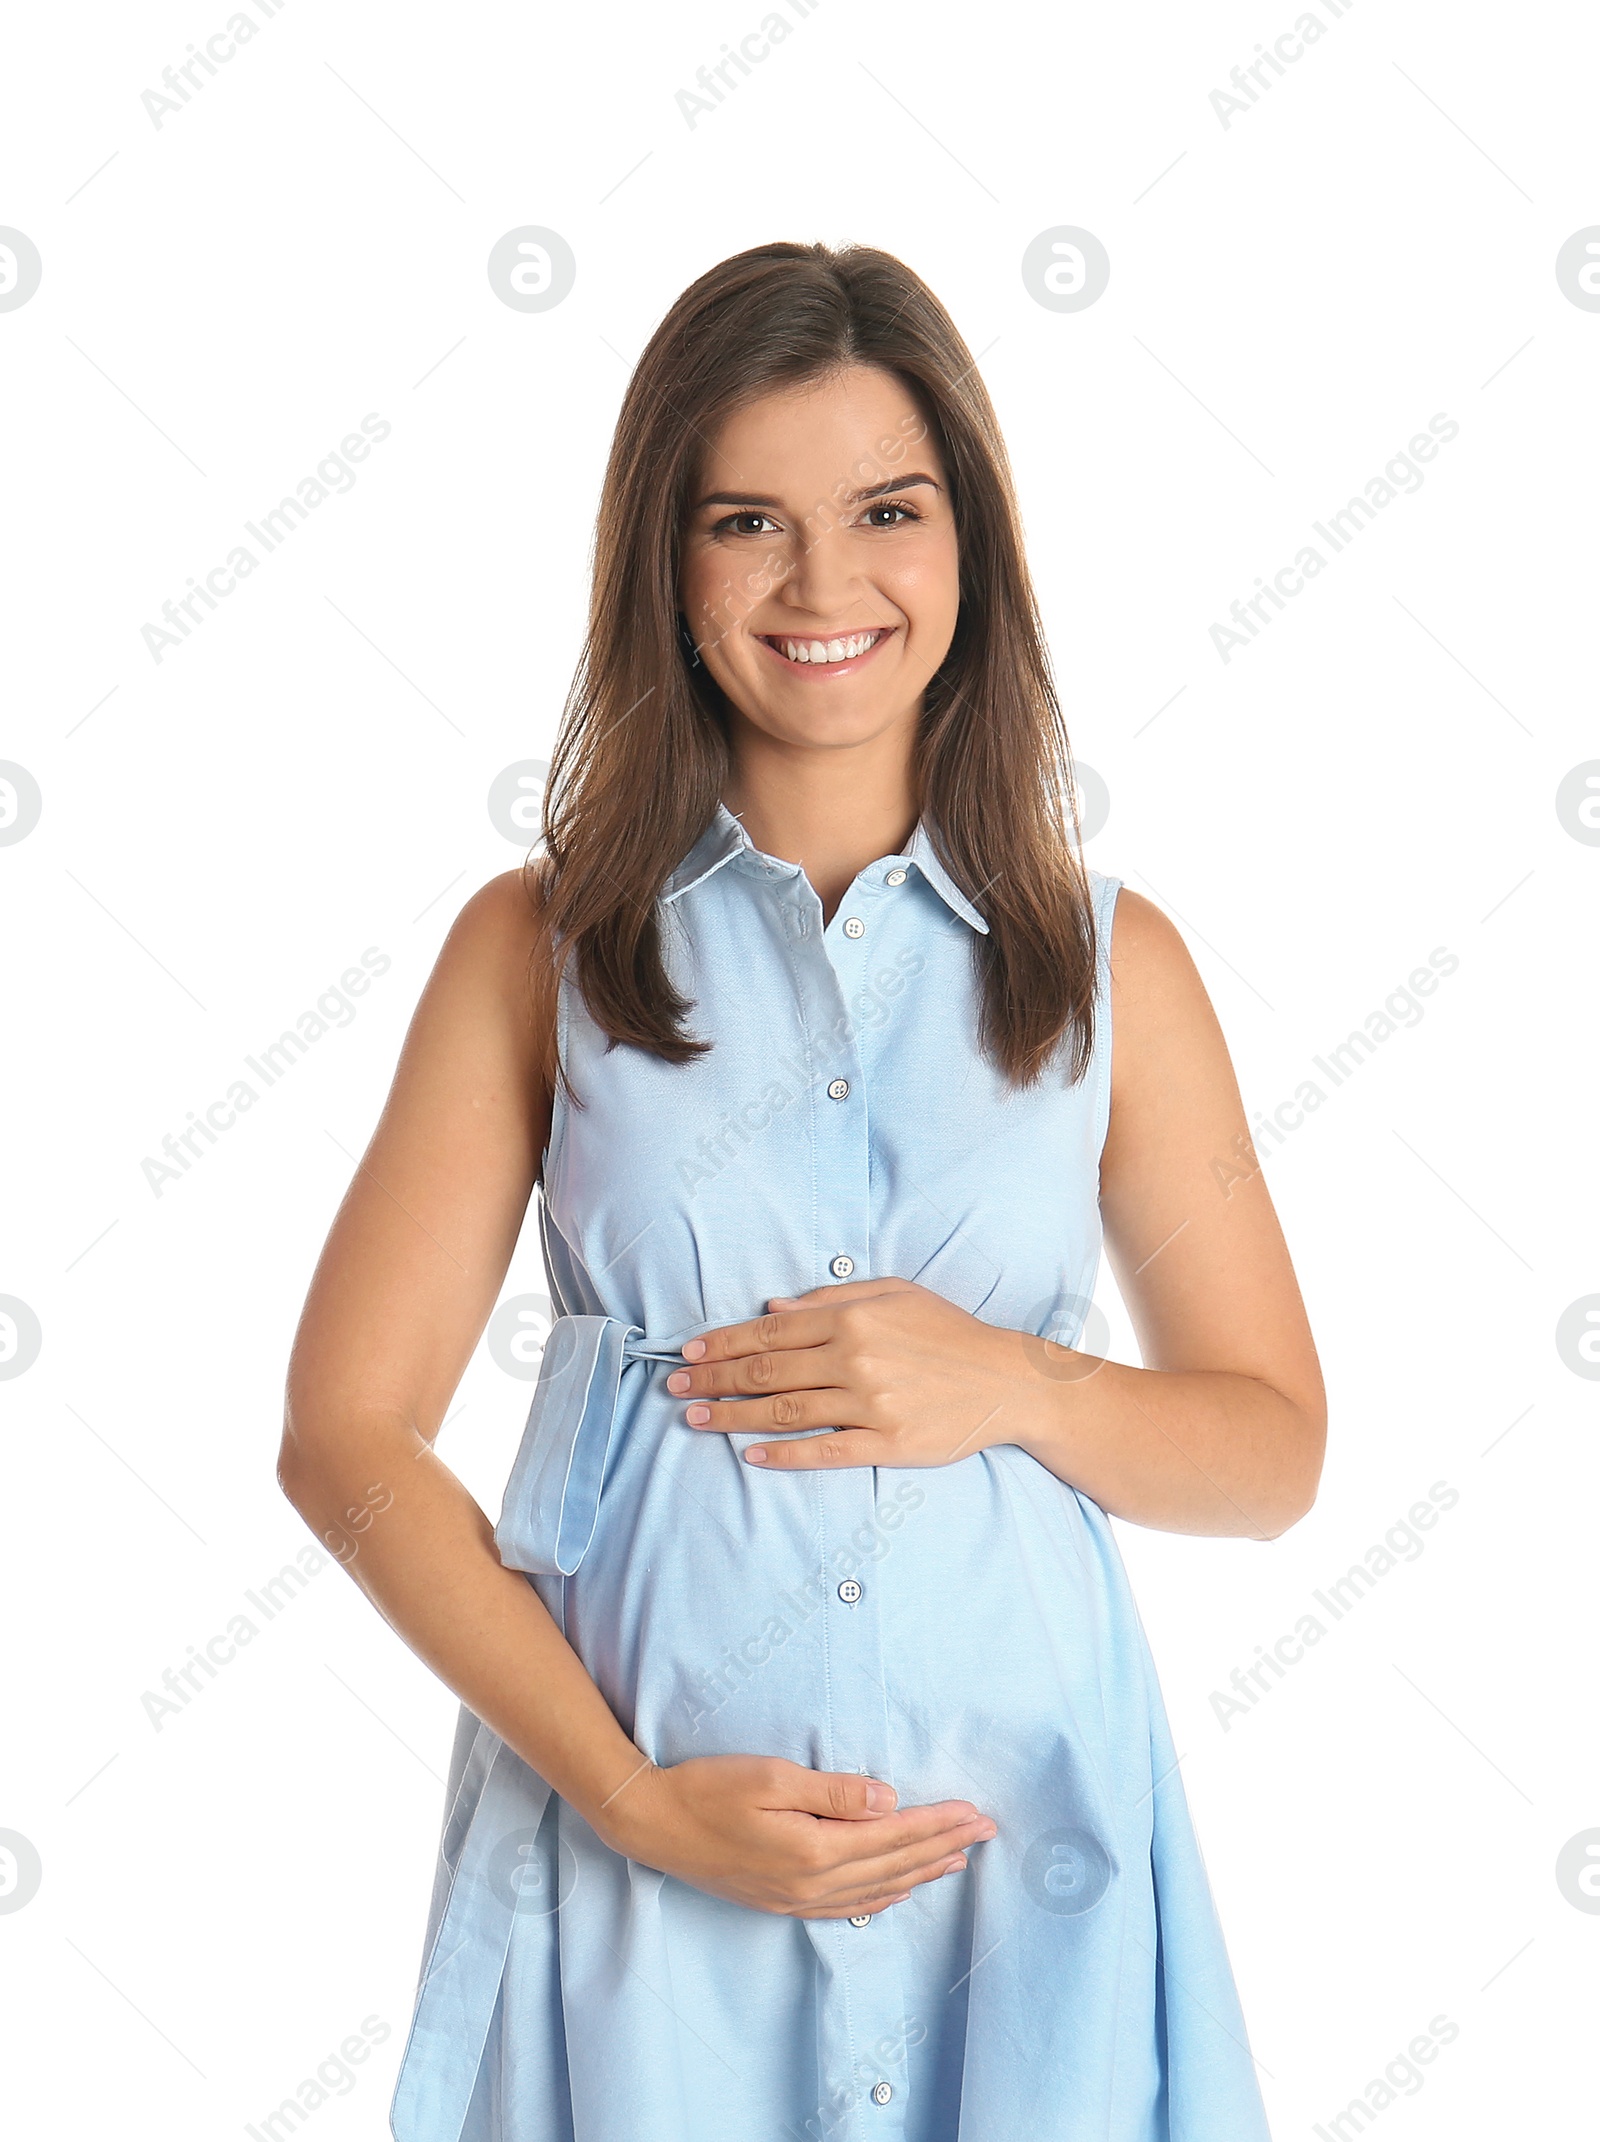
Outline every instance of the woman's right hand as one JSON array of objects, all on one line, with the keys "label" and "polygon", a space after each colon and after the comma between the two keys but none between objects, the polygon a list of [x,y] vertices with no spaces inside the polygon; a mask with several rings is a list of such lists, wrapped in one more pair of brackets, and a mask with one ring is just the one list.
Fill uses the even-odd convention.
[{"label": "woman's right hand", "polygon": [[965,1848],[994,1836],[997,1826],[966,1800],[950,1800],[898,1811],[894,1788],[861,1774],[817,1772],[780,1758],[714,1755],[641,1770],[592,1824],[605,1842],[626,1857],[749,1908],[806,1919],[869,1915],[906,1898],[915,1887],[965,1866]]}]

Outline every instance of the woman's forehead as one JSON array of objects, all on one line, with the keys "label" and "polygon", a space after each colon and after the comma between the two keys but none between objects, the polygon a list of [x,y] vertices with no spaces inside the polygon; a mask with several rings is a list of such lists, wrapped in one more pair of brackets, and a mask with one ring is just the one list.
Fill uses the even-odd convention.
[{"label": "woman's forehead", "polygon": [[820,481],[830,494],[840,482],[870,487],[909,467],[912,448],[916,454],[915,467],[941,482],[942,466],[930,428],[904,382],[878,367],[859,366],[821,380],[780,385],[731,410],[710,433],[695,470],[690,499],[697,504],[709,493],[720,503],[726,493],[781,502],[783,486],[799,480],[810,490]]}]

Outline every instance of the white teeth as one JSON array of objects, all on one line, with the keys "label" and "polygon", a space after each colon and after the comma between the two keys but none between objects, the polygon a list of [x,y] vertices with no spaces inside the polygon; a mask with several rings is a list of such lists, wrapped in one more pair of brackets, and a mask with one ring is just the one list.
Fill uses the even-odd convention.
[{"label": "white teeth", "polygon": [[881,632],[874,631],[829,641],[784,639],[775,643],[788,660],[798,663],[835,663],[857,657],[874,644]]}]

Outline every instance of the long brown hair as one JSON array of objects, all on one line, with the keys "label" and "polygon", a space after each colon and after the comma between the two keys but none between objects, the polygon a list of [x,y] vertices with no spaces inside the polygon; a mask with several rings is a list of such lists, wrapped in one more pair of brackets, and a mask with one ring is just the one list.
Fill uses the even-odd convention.
[{"label": "long brown hair", "polygon": [[[731,764],[723,695],[679,636],[679,545],[699,456],[729,412],[766,393],[865,363],[895,374],[927,418],[949,476],[959,558],[959,611],[951,648],[927,687],[911,774],[941,860],[989,925],[972,936],[981,985],[980,1046],[1013,1083],[1034,1083],[1070,1029],[1070,1078],[1082,1078],[1092,1055],[1096,947],[1093,906],[1076,834],[1070,752],[1025,556],[1008,459],[993,408],[968,349],[939,300],[908,266],[880,249],[779,242],[751,248],[716,265],[681,294],[649,341],[626,389],[606,470],[595,536],[589,628],[554,750],[544,804],[544,853],[529,863],[541,926],[530,974],[552,1008],[555,972],[570,955],[591,1017],[612,1038],[681,1064],[712,1045],[682,1030],[692,1004],[671,986],[662,957],[655,904],[664,881],[711,821]],[[553,1017],[545,1016],[548,1080],[560,1078]]]}]

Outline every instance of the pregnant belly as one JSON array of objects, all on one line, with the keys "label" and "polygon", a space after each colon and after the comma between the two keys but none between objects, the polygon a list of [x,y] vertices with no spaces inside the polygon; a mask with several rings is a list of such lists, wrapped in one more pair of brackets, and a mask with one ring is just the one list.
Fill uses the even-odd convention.
[{"label": "pregnant belly", "polygon": [[659,1764],[730,1752],[780,1755],[813,1769],[882,1769],[885,1752],[903,1804],[944,1797],[1036,1796],[1047,1779],[1078,1804],[1100,1802],[1097,1774],[1149,1766],[1143,1643],[1106,1519],[1019,1449],[1004,1445],[942,1468],[770,1472],[745,1465],[741,1452],[758,1437],[693,1431],[682,1424],[681,1405],[657,1385],[643,1392],[605,1480],[592,1544],[576,1572],[562,1580],[566,1632],[624,1727]]}]

